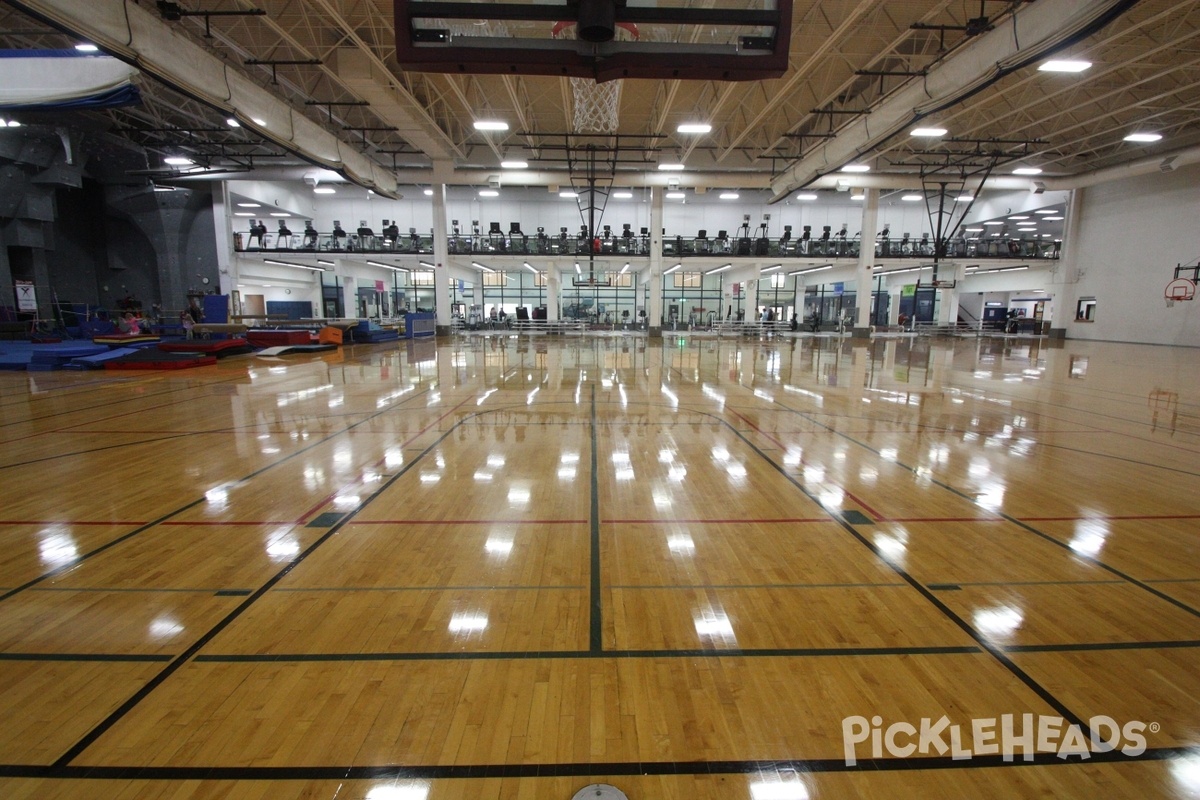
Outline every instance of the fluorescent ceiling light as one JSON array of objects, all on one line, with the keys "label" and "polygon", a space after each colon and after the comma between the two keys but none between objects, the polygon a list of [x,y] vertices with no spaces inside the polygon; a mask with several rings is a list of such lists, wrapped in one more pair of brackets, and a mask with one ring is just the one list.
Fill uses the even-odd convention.
[{"label": "fluorescent ceiling light", "polygon": [[568,199],[577,197],[577,193],[573,191],[559,191],[559,197],[561,198]]},{"label": "fluorescent ceiling light", "polygon": [[490,273],[494,273],[497,271],[488,267],[477,262],[471,262],[473,266],[483,271]]},{"label": "fluorescent ceiling light", "polygon": [[427,188],[423,190],[423,194],[426,196],[432,196],[434,193],[432,189],[428,188]]},{"label": "fluorescent ceiling light", "polygon": [[806,269],[792,271],[788,273],[791,276],[801,275],[821,271],[828,270],[833,268],[832,264]]},{"label": "fluorescent ceiling light", "polygon": [[984,228],[967,228],[966,227],[965,232],[983,232]]},{"label": "fluorescent ceiling light", "polygon": [[719,199],[724,200],[736,200],[740,197],[739,193],[735,192],[724,192],[719,195]]},{"label": "fluorescent ceiling light", "polygon": [[681,133],[698,134],[705,134],[711,132],[712,128],[711,124],[699,123],[685,123],[677,126],[677,132]]},{"label": "fluorescent ceiling light", "polygon": [[664,195],[666,199],[684,199],[687,195],[683,192],[668,192]]},{"label": "fluorescent ceiling light", "polygon": [[1005,224],[1004,222],[1000,221],[988,221],[983,223],[984,225],[989,226],[1001,226]]},{"label": "fluorescent ceiling light", "polygon": [[720,267],[707,271],[705,274],[708,275],[719,273],[732,268],[733,264],[729,263]]},{"label": "fluorescent ceiling light", "polygon": [[241,128],[240,122],[236,119],[231,117],[226,119],[227,125],[232,128]]},{"label": "fluorescent ceiling light", "polygon": [[760,271],[760,274],[764,274],[768,273],[773,272],[782,268],[782,264],[777,264],[772,266],[765,268]]},{"label": "fluorescent ceiling light", "polygon": [[261,207],[261,204],[254,202],[239,202],[236,206],[243,208],[257,208]]},{"label": "fluorescent ceiling light", "polygon": [[670,274],[678,270],[682,267],[682,263],[679,263],[663,271],[663,275]]},{"label": "fluorescent ceiling light", "polygon": [[318,265],[331,266],[335,266],[334,262],[320,259],[318,257],[317,262]]},{"label": "fluorescent ceiling light", "polygon": [[251,121],[255,124],[259,126],[265,126],[266,124],[265,120],[258,118],[251,118]]},{"label": "fluorescent ceiling light", "polygon": [[1024,175],[1026,176],[1043,174],[1041,168],[1025,167],[1021,167],[1013,170],[1013,174],[1018,175]]},{"label": "fluorescent ceiling light", "polygon": [[658,170],[663,171],[681,171],[685,168],[683,164],[677,163],[662,163],[658,165]]},{"label": "fluorescent ceiling light", "polygon": [[852,194],[850,198],[853,201],[861,201],[865,200],[865,193],[861,194]]},{"label": "fluorescent ceiling light", "polygon": [[1142,143],[1147,143],[1158,142],[1163,138],[1161,134],[1150,132],[1140,132],[1136,133],[1132,133],[1124,137],[1124,141]]},{"label": "fluorescent ceiling light", "polygon": [[1028,216],[1021,215],[1019,216],[1011,216],[1006,219],[1014,221],[1021,221],[1030,219]]},{"label": "fluorescent ceiling light", "polygon": [[180,156],[172,156],[164,159],[164,163],[174,166],[180,166],[191,165],[195,163],[194,161],[188,158]]},{"label": "fluorescent ceiling light", "polygon": [[936,138],[941,137],[946,135],[948,131],[944,128],[930,127],[919,127],[914,129],[910,133],[911,136]]},{"label": "fluorescent ceiling light", "polygon": [[487,189],[489,190],[482,190],[478,193],[480,197],[499,197],[499,192],[495,190]]},{"label": "fluorescent ceiling light", "polygon": [[235,212],[233,216],[242,217],[253,217],[256,215],[252,212]]},{"label": "fluorescent ceiling light", "polygon": [[620,274],[626,274],[630,268],[631,264],[627,261],[620,271]]},{"label": "fluorescent ceiling light", "polygon": [[521,160],[513,160],[509,161],[502,161],[500,167],[504,169],[523,170],[528,168],[528,162]]},{"label": "fluorescent ceiling light", "polygon": [[337,190],[332,187],[325,187],[317,186],[319,187],[314,187],[313,192],[316,194],[335,194]]},{"label": "fluorescent ceiling light", "polygon": [[870,171],[870,166],[863,164],[847,164],[840,169],[841,172],[848,173],[865,173]]},{"label": "fluorescent ceiling light", "polygon": [[291,214],[287,212],[270,212],[270,216],[274,217],[289,218],[291,217]]},{"label": "fluorescent ceiling light", "polygon": [[902,196],[901,200],[908,202],[915,202],[923,200],[924,196],[920,194],[907,194]]},{"label": "fluorescent ceiling light", "polygon": [[1033,212],[1040,215],[1053,215],[1060,213],[1054,209],[1041,209]]},{"label": "fluorescent ceiling light", "polygon": [[577,274],[581,275],[582,273],[580,265],[577,261],[574,265],[575,270]]},{"label": "fluorescent ceiling light", "polygon": [[435,269],[435,265],[431,263],[422,261],[418,261],[418,265],[426,267],[430,269]]},{"label": "fluorescent ceiling light", "polygon": [[974,200],[974,196],[970,195],[961,195],[956,198],[956,202],[970,202]]},{"label": "fluorescent ceiling light", "polygon": [[473,123],[475,130],[486,131],[506,131],[509,127],[507,123],[502,121],[486,120],[477,120]]},{"label": "fluorescent ceiling light", "polygon": [[524,262],[523,265],[532,272],[536,274],[540,274],[538,270],[530,264],[528,262]]},{"label": "fluorescent ceiling light", "polygon": [[1042,64],[1038,67],[1039,71],[1051,72],[1074,73],[1079,73],[1084,71],[1092,66],[1091,62],[1080,60],[1050,60]]},{"label": "fluorescent ceiling light", "polygon": [[1063,221],[1065,217],[1059,216],[1047,216],[1042,218],[1046,221]]},{"label": "fluorescent ceiling light", "polygon": [[366,263],[370,265],[396,271],[407,272],[411,271],[407,268],[383,263],[375,261],[367,260]]},{"label": "fluorescent ceiling light", "polygon": [[98,52],[99,49],[96,45],[88,43],[82,43],[75,46],[75,49],[80,52]]},{"label": "fluorescent ceiling light", "polygon": [[812,193],[805,193],[803,194],[799,194],[794,197],[795,200],[800,201],[814,201],[818,199],[819,195]]},{"label": "fluorescent ceiling light", "polygon": [[613,198],[618,199],[633,199],[633,193],[629,191],[618,191],[613,193]]},{"label": "fluorescent ceiling light", "polygon": [[314,271],[323,272],[324,270],[320,267],[269,259],[264,259],[264,263],[269,264],[304,269]]}]

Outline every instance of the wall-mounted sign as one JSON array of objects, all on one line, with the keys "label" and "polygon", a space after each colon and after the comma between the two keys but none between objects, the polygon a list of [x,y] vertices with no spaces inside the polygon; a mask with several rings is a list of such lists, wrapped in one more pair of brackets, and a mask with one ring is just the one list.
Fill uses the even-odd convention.
[{"label": "wall-mounted sign", "polygon": [[14,282],[17,308],[18,312],[36,312],[38,309],[34,283],[27,281],[21,281],[19,280]]}]

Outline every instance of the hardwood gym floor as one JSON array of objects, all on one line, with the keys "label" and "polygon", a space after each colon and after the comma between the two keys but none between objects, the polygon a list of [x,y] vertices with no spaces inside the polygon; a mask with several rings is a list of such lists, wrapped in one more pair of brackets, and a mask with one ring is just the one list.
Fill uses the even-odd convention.
[{"label": "hardwood gym floor", "polygon": [[[865,346],[823,337],[760,342],[704,339],[494,337],[366,346],[286,359],[243,357],[180,373],[0,373],[0,793],[7,798],[565,798],[588,783],[610,782],[639,799],[1026,796],[1183,797],[1200,795],[1200,353],[1192,349],[1073,342],[879,339]],[[1027,713],[1032,726],[1062,718],[1032,763],[986,754],[957,759],[932,744],[905,758],[880,742],[893,723],[960,725],[960,747],[987,753],[971,727],[1014,714],[1017,736]],[[1071,723],[1104,736],[1100,716],[1144,727],[1145,753],[1057,757]],[[864,738],[847,765],[843,728],[860,716]],[[919,742],[897,727],[896,745]]]}]

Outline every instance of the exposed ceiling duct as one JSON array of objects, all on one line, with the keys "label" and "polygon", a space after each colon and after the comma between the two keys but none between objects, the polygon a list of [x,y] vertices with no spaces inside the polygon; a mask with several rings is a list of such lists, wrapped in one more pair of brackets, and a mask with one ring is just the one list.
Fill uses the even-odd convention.
[{"label": "exposed ceiling duct", "polygon": [[76,0],[22,0],[12,5],[95,44],[184,94],[208,104],[239,120],[242,126],[313,163],[344,174],[350,180],[387,197],[395,193],[395,176],[260,86],[238,70],[164,24],[158,16],[129,0],[99,0],[85,4]]},{"label": "exposed ceiling duct", "polygon": [[1136,4],[1138,0],[1041,0],[1018,9],[1006,23],[981,36],[934,68],[923,78],[915,79],[848,125],[835,137],[809,153],[772,182],[775,199],[781,199],[792,190],[806,186],[822,176],[867,153],[921,120],[959,103],[1014,72],[1096,32]]}]

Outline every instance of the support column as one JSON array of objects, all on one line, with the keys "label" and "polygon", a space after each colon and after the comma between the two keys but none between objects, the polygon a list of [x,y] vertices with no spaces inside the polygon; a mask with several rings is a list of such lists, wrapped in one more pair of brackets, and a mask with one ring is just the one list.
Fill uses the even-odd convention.
[{"label": "support column", "polygon": [[761,320],[761,312],[758,305],[759,285],[759,271],[761,267],[755,267],[755,273],[745,281],[745,289],[743,293],[743,307],[745,310],[745,322],[756,321]]},{"label": "support column", "polygon": [[[433,249],[435,303],[436,317],[436,331],[438,336],[451,335],[451,307],[448,270],[448,248],[446,196],[446,184],[436,182],[433,186]],[[482,297],[482,287],[478,296]]]},{"label": "support column", "polygon": [[863,211],[861,226],[860,251],[856,275],[856,317],[852,330],[852,339],[870,339],[870,312],[873,283],[874,251],[873,243],[874,237],[867,234],[876,230],[879,204],[879,190],[872,188],[864,189]]},{"label": "support column", "polygon": [[663,218],[663,191],[661,187],[651,187],[650,244],[648,275],[649,294],[647,314],[648,338],[661,339],[662,335],[663,300],[663,269],[662,246]]},{"label": "support column", "polygon": [[553,322],[560,320],[561,296],[561,270],[557,264],[553,264],[548,267],[546,272],[547,280],[547,321]]},{"label": "support column", "polygon": [[1079,266],[1076,254],[1079,247],[1079,240],[1084,201],[1085,189],[1079,188],[1071,191],[1068,197],[1066,218],[1064,222],[1064,234],[1059,257],[1059,264],[1054,273],[1056,283],[1062,282],[1062,289],[1053,293],[1057,308],[1049,330],[1049,337],[1053,339],[1063,339],[1067,337],[1067,324],[1074,315],[1074,311],[1067,306],[1077,302],[1078,294]]},{"label": "support column", "polygon": [[232,245],[230,207],[227,181],[216,181],[213,186],[212,201],[212,209],[218,266],[220,293],[231,296],[237,289],[240,277],[240,262],[234,253]]},{"label": "support column", "polygon": [[887,320],[889,325],[899,325],[900,303],[902,290],[902,286],[890,284],[886,286],[886,291],[889,299]]},{"label": "support column", "polygon": [[[957,284],[965,279],[965,268],[961,265],[955,264],[948,270],[950,278],[954,280],[956,284],[955,288],[937,290],[942,293],[939,306],[938,321],[940,325],[953,325],[957,323],[959,307],[959,289]],[[946,268],[951,265],[941,265]]]}]

